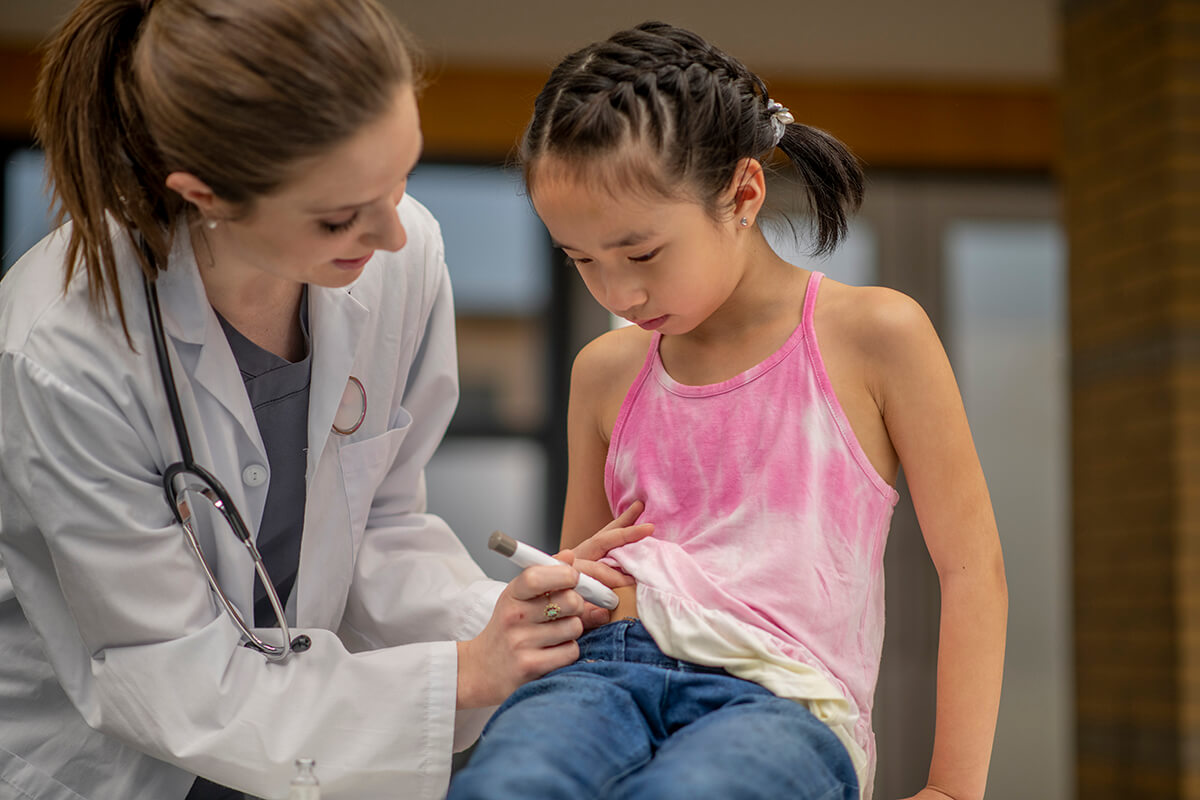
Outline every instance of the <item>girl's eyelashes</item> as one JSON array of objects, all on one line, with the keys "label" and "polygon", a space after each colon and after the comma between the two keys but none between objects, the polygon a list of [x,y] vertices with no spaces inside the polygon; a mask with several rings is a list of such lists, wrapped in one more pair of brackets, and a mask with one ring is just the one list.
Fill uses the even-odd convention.
[{"label": "girl's eyelashes", "polygon": [[[628,257],[628,260],[637,263],[645,263],[651,261],[661,252],[662,248],[660,247],[642,255]],[[564,252],[564,256],[568,266],[579,266],[591,263],[591,259],[587,258],[574,258]]]},{"label": "girl's eyelashes", "polygon": [[359,212],[355,211],[350,217],[343,221],[335,223],[324,221],[320,221],[320,226],[326,233],[333,234],[341,233],[350,229],[359,218]]}]

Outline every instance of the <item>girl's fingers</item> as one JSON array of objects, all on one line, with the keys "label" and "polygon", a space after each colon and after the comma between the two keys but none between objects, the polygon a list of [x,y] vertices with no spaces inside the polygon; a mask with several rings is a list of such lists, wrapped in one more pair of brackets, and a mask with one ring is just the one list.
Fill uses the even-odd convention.
[{"label": "girl's fingers", "polygon": [[616,518],[611,522],[605,526],[600,530],[605,531],[617,528],[623,528],[633,525],[644,509],[644,502],[640,501],[635,501]]},{"label": "girl's fingers", "polygon": [[634,585],[636,582],[634,578],[618,569],[599,562],[580,561],[577,568],[580,572],[585,573],[610,588],[615,588]]},{"label": "girl's fingers", "polygon": [[606,527],[572,549],[576,559],[583,559],[591,561],[598,561],[606,555],[611,550],[644,538],[653,532],[653,523],[642,523],[636,525],[612,528]]}]

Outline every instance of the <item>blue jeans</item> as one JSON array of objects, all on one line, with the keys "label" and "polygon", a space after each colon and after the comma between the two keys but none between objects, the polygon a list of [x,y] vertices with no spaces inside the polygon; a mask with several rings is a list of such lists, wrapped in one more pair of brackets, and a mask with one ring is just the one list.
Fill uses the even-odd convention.
[{"label": "blue jeans", "polygon": [[503,704],[489,722],[466,767],[452,779],[447,800],[519,799],[538,800],[585,800],[589,798],[657,800],[715,798],[722,800],[858,800],[858,785],[852,762],[837,736],[799,703],[779,698],[759,685],[733,677],[722,670],[675,660],[662,654],[640,622],[624,619],[586,633],[579,641],[581,656],[577,662],[523,686]]}]

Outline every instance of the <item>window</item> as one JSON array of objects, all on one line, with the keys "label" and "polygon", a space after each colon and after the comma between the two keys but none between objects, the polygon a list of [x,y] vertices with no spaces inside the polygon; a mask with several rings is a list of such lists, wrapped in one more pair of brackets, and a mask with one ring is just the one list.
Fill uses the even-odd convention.
[{"label": "window", "polygon": [[49,197],[44,190],[44,160],[40,151],[24,147],[19,147],[9,151],[3,161],[2,230],[3,234],[0,263],[0,275],[7,271],[25,252],[49,232],[51,221]]}]

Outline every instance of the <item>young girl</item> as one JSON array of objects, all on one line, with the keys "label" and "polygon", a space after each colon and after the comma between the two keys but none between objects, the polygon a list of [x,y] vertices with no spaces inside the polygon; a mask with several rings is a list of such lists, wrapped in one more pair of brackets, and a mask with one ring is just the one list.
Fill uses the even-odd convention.
[{"label": "young girl", "polygon": [[[522,682],[575,661],[584,607],[568,565],[531,567],[506,586],[487,580],[445,523],[425,510],[424,468],[454,412],[458,392],[450,285],[438,223],[405,189],[423,145],[408,37],[375,0],[81,0],[48,45],[36,103],[39,133],[57,198],[71,221],[30,250],[0,282],[0,800],[205,800],[285,796],[297,757],[315,758],[325,798],[442,798],[454,747],[469,744],[491,710]],[[192,494],[192,527],[207,566],[185,539],[173,473],[191,450],[187,482],[224,487],[223,512]],[[589,561],[639,529],[613,526],[572,555]],[[263,582],[228,521],[236,518],[267,563]],[[241,646],[283,643],[277,623],[307,646],[280,653]],[[541,614],[547,591],[562,611],[552,622]],[[217,601],[210,577],[230,602]]]},{"label": "young girl", "polygon": [[581,660],[517,691],[494,716],[469,765],[452,783],[450,798],[842,798],[870,796],[875,757],[870,715],[883,637],[883,551],[902,465],[942,588],[936,735],[925,800],[983,796],[1001,684],[1006,615],[1006,581],[990,502],[950,366],[926,316],[912,300],[889,289],[849,287],[780,260],[758,226],[765,199],[764,163],[778,148],[789,158],[812,203],[817,253],[833,250],[846,230],[846,213],[861,201],[862,175],[851,153],[826,134],[797,123],[745,66],[685,30],[649,22],[568,56],[539,94],[521,152],[532,203],[599,303],[634,324],[601,336],[580,352],[573,371],[569,418],[570,467],[562,546],[569,547],[637,500],[655,535],[611,552],[610,560],[636,579],[611,623],[580,638]]}]

